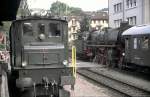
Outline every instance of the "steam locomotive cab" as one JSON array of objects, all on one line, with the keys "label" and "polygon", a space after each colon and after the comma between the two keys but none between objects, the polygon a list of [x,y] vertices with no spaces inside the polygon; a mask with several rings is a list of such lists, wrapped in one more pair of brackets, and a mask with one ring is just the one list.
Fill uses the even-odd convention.
[{"label": "steam locomotive cab", "polygon": [[[72,75],[71,67],[69,66],[68,59],[68,45],[67,40],[68,42],[67,35],[68,37],[67,28],[67,22],[64,20],[53,19],[43,18],[31,18],[27,19],[14,21],[11,27],[10,33],[11,45],[11,61],[12,71],[10,81],[11,96],[18,97],[26,95],[28,95],[28,97],[52,96],[56,97],[60,96],[60,97],[64,94],[62,89],[64,85],[74,85],[74,78]],[[65,95],[69,95],[67,91]],[[15,86],[15,90],[13,89]]]}]

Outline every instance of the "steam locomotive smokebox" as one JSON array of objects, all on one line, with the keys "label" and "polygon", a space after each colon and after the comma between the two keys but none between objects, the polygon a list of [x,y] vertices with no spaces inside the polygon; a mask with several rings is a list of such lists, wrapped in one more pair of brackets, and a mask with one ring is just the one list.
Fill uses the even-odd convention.
[{"label": "steam locomotive smokebox", "polygon": [[118,30],[116,29],[109,29],[108,32],[107,31],[104,35],[105,42],[108,44],[114,44],[117,40],[118,34]]},{"label": "steam locomotive smokebox", "polygon": [[124,27],[130,24],[129,23],[128,21],[124,21],[120,23],[120,27]]}]

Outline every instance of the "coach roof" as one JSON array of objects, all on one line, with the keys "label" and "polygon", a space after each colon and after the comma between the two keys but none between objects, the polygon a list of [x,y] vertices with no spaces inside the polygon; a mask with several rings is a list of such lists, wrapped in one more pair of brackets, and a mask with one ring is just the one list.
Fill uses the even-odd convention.
[{"label": "coach roof", "polygon": [[124,31],[122,35],[124,36],[125,35],[137,35],[150,34],[150,25],[139,25],[141,26],[136,26],[132,27],[125,31]]}]

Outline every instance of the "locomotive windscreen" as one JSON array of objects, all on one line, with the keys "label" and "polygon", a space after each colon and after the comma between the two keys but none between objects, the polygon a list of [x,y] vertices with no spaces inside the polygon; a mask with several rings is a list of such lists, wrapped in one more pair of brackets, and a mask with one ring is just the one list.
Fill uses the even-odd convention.
[{"label": "locomotive windscreen", "polygon": [[19,20],[13,23],[14,27],[13,25],[12,29],[16,36],[11,36],[14,37],[14,47],[17,47],[17,51],[16,48],[13,49],[16,54],[16,65],[19,65],[23,63],[21,62],[25,62],[28,63],[28,67],[29,65],[46,64],[57,64],[59,65],[63,60],[67,60],[67,55],[64,55],[67,49],[66,50],[67,44],[66,46],[67,38],[67,22],[61,20],[49,19],[24,19],[26,20],[19,21]]},{"label": "locomotive windscreen", "polygon": [[[50,42],[50,41],[54,43],[58,43],[62,42],[62,37],[64,36],[62,36],[65,32],[63,27],[64,27],[64,23],[62,21],[50,20],[52,21],[42,20],[25,20],[22,24],[23,33],[22,35],[24,43],[28,43],[40,41],[43,42]],[[66,24],[65,24],[66,27],[68,25]]]}]

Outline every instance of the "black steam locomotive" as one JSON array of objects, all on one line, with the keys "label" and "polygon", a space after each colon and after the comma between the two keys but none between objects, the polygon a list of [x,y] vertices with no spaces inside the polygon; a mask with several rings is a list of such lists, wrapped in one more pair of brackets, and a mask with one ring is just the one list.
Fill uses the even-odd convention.
[{"label": "black steam locomotive", "polygon": [[71,85],[73,88],[75,81],[75,79],[72,72],[72,67],[69,65],[68,60],[68,32],[67,28],[68,28],[66,20],[53,18],[29,17],[31,18],[27,18],[19,20],[14,21],[11,26],[10,33],[10,41],[11,63],[12,71],[11,69],[11,74],[9,78],[9,86],[10,96],[13,97],[67,97],[69,96],[69,92],[64,90],[63,87],[65,85]]},{"label": "black steam locomotive", "polygon": [[102,30],[104,31],[99,31],[89,32],[87,38],[83,37],[75,41],[75,43],[77,46],[77,54],[80,55],[80,58],[88,59],[92,61],[97,62],[101,64],[105,64],[112,67],[118,67],[121,69],[125,67],[140,67],[141,69],[141,66],[145,68],[150,67],[150,61],[148,61],[149,56],[150,58],[149,48],[150,42],[149,44],[150,27],[149,25],[137,26],[133,27],[129,25],[128,24],[127,22],[123,22],[119,28],[113,29],[109,28]]}]

